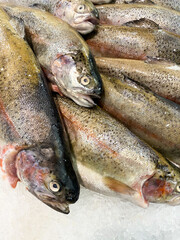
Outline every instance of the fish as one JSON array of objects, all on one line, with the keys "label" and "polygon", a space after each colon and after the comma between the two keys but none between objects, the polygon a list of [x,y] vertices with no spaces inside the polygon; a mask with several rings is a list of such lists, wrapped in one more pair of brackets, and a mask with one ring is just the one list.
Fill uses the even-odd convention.
[{"label": "fish", "polygon": [[150,59],[147,61],[127,59],[113,58],[96,58],[95,60],[98,67],[99,72],[105,75],[108,75],[112,77],[117,78],[123,74],[126,77],[138,83],[143,86],[149,88],[153,92],[163,97],[180,104],[180,69],[179,65],[165,61],[161,61]]},{"label": "fish", "polygon": [[1,5],[2,4],[8,4],[17,6],[21,6],[34,8],[38,8],[49,12],[55,16],[61,19],[69,24],[79,32],[82,34],[86,34],[92,32],[99,21],[99,17],[97,9],[95,7],[90,0],[70,0],[72,1],[66,0],[45,0],[47,1],[41,0],[0,0]]},{"label": "fish", "polygon": [[3,175],[8,179],[11,186],[14,188],[20,180],[31,193],[45,204],[58,211],[64,213],[69,213],[69,204],[74,203],[78,200],[79,194],[79,184],[70,157],[66,152],[66,147],[63,135],[63,129],[62,122],[59,117],[54,101],[49,90],[45,78],[42,74],[40,67],[31,49],[14,28],[12,22],[6,13],[0,8],[0,103],[0,165]]},{"label": "fish", "polygon": [[102,81],[99,72],[98,72],[94,58],[86,43],[80,35],[71,27],[66,23],[47,12],[42,12],[41,10],[21,7],[17,7],[5,6],[4,8],[12,18],[22,20],[25,27],[25,35],[35,54],[48,79],[55,85],[56,85],[60,93],[72,99],[78,104],[85,107],[91,107],[95,105],[93,98],[98,98],[102,91]]},{"label": "fish", "polygon": [[122,26],[114,26],[104,25],[102,26],[98,26],[96,31],[86,36],[85,38],[93,54],[97,57],[111,57],[133,59],[139,60],[156,59],[161,59],[173,62],[180,65],[180,36],[166,31],[161,29],[160,30],[139,28]]},{"label": "fish", "polygon": [[103,79],[104,93],[98,104],[106,111],[121,122],[140,138],[142,139],[163,155],[165,157],[176,164],[180,164],[180,105],[159,96],[148,89],[143,87],[124,76],[119,74],[119,78],[110,77],[105,75],[101,75],[102,79]]},{"label": "fish", "polygon": [[174,1],[170,0],[115,0],[114,4],[120,4],[124,3],[128,4],[135,3],[140,3],[154,5],[154,4],[159,6],[163,6],[169,8],[179,11],[180,11],[180,1],[178,0],[172,0]]},{"label": "fish", "polygon": [[[157,29],[164,29],[170,32],[180,35],[180,12],[163,7],[159,6],[139,4],[106,4],[108,5],[103,5],[97,6],[97,9],[99,13],[100,24],[103,25],[111,25],[120,26],[125,25],[137,27],[143,27],[142,24],[144,24],[144,27],[156,28]],[[146,23],[148,24],[146,27]]]},{"label": "fish", "polygon": [[148,207],[149,202],[166,203],[176,205],[180,203],[180,174],[178,170],[165,159],[162,155],[157,152],[131,132],[122,124],[107,113],[97,106],[91,109],[84,108],[78,106],[69,99],[57,96],[55,100],[64,121],[70,144],[72,156],[75,167],[80,183],[87,188],[103,194],[124,198],[144,208]]}]

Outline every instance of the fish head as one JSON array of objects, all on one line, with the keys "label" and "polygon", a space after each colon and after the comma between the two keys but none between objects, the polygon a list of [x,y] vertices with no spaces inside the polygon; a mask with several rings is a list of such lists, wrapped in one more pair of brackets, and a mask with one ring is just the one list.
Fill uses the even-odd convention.
[{"label": "fish head", "polygon": [[67,214],[69,213],[69,204],[77,201],[79,194],[79,188],[75,189],[74,186],[72,188],[73,183],[71,183],[71,188],[67,187],[69,183],[66,184],[69,180],[66,175],[66,171],[63,174],[60,161],[53,147],[47,146],[42,146],[40,147],[33,147],[20,151],[17,155],[16,160],[16,164],[17,174],[19,178],[26,186],[29,191],[40,200],[44,203],[57,211]]},{"label": "fish head", "polygon": [[98,98],[102,92],[102,81],[99,72],[97,71],[96,64],[90,52],[88,56],[79,51],[77,54],[65,55],[58,57],[53,63],[51,69],[53,77],[54,75],[54,80],[61,92],[65,95],[70,98],[80,106],[89,107],[93,107],[95,104],[92,98]]},{"label": "fish head", "polygon": [[171,205],[179,205],[180,203],[180,181],[175,181],[172,179],[167,179],[169,178],[164,179],[162,178],[152,177],[144,183],[142,191],[145,199],[148,201],[152,202],[161,203],[167,203]]},{"label": "fish head", "polygon": [[67,0],[62,1],[56,6],[55,15],[64,21],[68,23],[79,32],[82,34],[87,34],[93,31],[95,27],[99,22],[99,15],[97,10],[91,1],[87,0],[71,0],[67,1]]}]

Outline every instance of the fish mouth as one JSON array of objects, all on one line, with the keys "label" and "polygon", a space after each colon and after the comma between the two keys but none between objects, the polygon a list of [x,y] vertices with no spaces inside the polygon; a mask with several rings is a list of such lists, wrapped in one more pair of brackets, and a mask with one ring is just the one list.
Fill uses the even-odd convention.
[{"label": "fish mouth", "polygon": [[88,15],[81,16],[77,16],[74,21],[74,26],[77,30],[78,31],[82,34],[87,34],[91,32],[95,29],[95,26],[99,24],[99,19],[92,14],[88,14]]},{"label": "fish mouth", "polygon": [[180,205],[180,196],[175,196],[177,195],[173,196],[172,197],[168,202],[168,204],[173,206]]},{"label": "fish mouth", "polygon": [[96,105],[96,104],[93,99],[94,98],[100,98],[99,96],[95,94],[87,95],[81,93],[77,93],[76,96],[73,96],[71,97],[75,103],[76,102],[79,105],[83,107],[87,107],[90,108]]},{"label": "fish mouth", "polygon": [[65,214],[69,214],[70,212],[69,207],[69,203],[67,202],[62,202],[58,201],[55,197],[48,194],[37,193],[37,191],[34,195],[40,200],[47,205],[53,209],[57,211]]}]

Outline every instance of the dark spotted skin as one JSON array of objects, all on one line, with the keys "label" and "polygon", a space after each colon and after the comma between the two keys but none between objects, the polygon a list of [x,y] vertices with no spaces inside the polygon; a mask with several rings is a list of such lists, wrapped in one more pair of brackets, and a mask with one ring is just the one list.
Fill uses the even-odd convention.
[{"label": "dark spotted skin", "polygon": [[92,51],[96,56],[100,57],[115,57],[132,59],[145,60],[149,58],[157,58],[164,59],[180,64],[180,36],[168,32],[164,30],[143,29],[137,28],[126,27],[112,26],[98,26],[96,33],[88,35],[86,39],[89,46]]},{"label": "dark spotted skin", "polygon": [[[102,84],[100,76],[96,69],[96,65],[92,55],[85,41],[73,28],[63,21],[55,17],[51,14],[46,12],[35,9],[16,7],[12,7],[8,6],[4,7],[10,16],[20,20],[22,19],[25,27],[25,31],[28,41],[31,45],[38,60],[41,65],[48,73],[52,75],[51,80],[56,83],[61,92],[63,86],[67,91],[66,96],[71,97],[71,94],[77,94],[77,88],[83,95],[90,95],[95,93],[100,96],[102,89]],[[72,58],[74,60],[65,61],[63,65],[69,75],[65,74],[58,78],[58,72],[54,73],[52,69],[55,61],[60,58],[66,57],[66,55],[68,59]],[[90,84],[86,85],[81,85],[80,78],[84,76],[90,79]],[[59,66],[61,72],[62,65]],[[71,77],[69,76],[71,71]]]},{"label": "dark spotted skin", "polygon": [[[90,109],[79,107],[68,99],[59,97],[57,101],[65,123],[69,137],[75,164],[77,165],[78,173],[83,184],[87,187],[99,192],[113,194],[112,191],[108,193],[108,189],[104,180],[109,177],[112,184],[117,184],[116,192],[119,184],[124,184],[123,187],[124,191],[121,189],[124,194],[127,194],[124,185],[131,189],[130,197],[132,201],[140,203],[143,198],[141,190],[143,183],[148,181],[149,178],[153,176],[155,178],[166,183],[171,188],[171,192],[164,197],[159,194],[158,199],[152,196],[150,200],[156,202],[169,202],[174,195],[174,191],[176,184],[180,179],[180,174],[175,168],[171,167],[167,161],[159,154],[132,133],[124,126],[101,109],[97,107]],[[149,190],[147,186],[145,190]],[[136,198],[138,194],[139,199]]]},{"label": "dark spotted skin", "polygon": [[[114,4],[110,4],[106,5],[96,6],[99,12],[100,24],[110,25],[121,26],[126,24],[130,22],[131,23],[135,22],[137,27],[138,26],[138,22],[140,19],[140,23],[144,20],[146,23],[146,20],[152,21],[152,23],[155,23],[160,28],[180,35],[180,13],[176,11],[171,10],[167,8],[158,6],[151,6],[140,4],[120,4],[122,5]],[[139,26],[142,27],[142,24]],[[152,28],[154,27],[152,24]]]},{"label": "dark spotted skin", "polygon": [[[79,194],[79,186],[73,169],[69,158],[66,154],[63,136],[63,132],[56,108],[47,86],[45,79],[42,74],[39,66],[32,51],[26,42],[20,37],[17,34],[10,24],[9,18],[5,12],[0,9],[0,92],[0,149],[5,146],[12,145],[18,147],[26,153],[26,148],[31,149],[37,149],[31,157],[36,156],[36,163],[39,164],[39,171],[41,168],[41,161],[38,162],[38,155],[44,160],[43,164],[48,168],[48,161],[52,161],[53,168],[49,170],[56,176],[55,177],[61,184],[66,194],[70,191],[75,193],[76,201]],[[53,153],[49,159],[48,154],[42,158],[39,154],[43,148],[51,149]],[[29,191],[33,192],[32,186],[27,185]],[[16,158],[10,159],[15,166]],[[25,179],[19,179],[25,183],[29,182]],[[24,169],[18,169],[19,173]],[[3,156],[1,151],[1,161]]]},{"label": "dark spotted skin", "polygon": [[114,4],[115,2],[116,4],[129,3],[142,3],[151,5],[153,4],[166,7],[169,8],[179,11],[180,11],[180,1],[178,0],[115,0]]},{"label": "dark spotted skin", "polygon": [[180,104],[180,67],[177,65],[169,62],[152,60],[146,61],[133,60],[129,59],[111,58],[96,58],[97,65],[100,72],[113,77],[117,77],[122,74],[146,87],[150,89],[155,93],[161,96]]},{"label": "dark spotted skin", "polygon": [[160,152],[166,157],[180,165],[180,105],[163,98],[153,93],[149,90],[142,87],[132,81],[128,80],[123,74],[117,78],[101,76],[103,77],[104,94],[99,104],[107,111],[116,118],[122,122],[133,132],[138,136]]}]

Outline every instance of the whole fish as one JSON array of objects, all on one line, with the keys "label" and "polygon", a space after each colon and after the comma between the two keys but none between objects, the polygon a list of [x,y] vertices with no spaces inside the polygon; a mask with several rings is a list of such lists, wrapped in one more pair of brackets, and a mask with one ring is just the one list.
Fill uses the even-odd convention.
[{"label": "whole fish", "polygon": [[24,26],[25,26],[26,36],[33,48],[35,54],[48,78],[55,84],[56,84],[61,92],[72,99],[78,104],[85,107],[91,107],[95,104],[92,98],[97,97],[101,94],[102,88],[102,84],[101,79],[96,67],[94,59],[86,43],[80,35],[72,28],[68,24],[46,12],[42,12],[41,10],[19,7],[14,7],[6,6],[5,8],[8,13],[12,17],[23,20]]},{"label": "whole fish", "polygon": [[137,27],[142,27],[143,23],[145,28],[146,27],[154,28],[154,27],[164,29],[170,32],[173,32],[180,35],[180,12],[172,10],[169,9],[164,7],[139,4],[120,4],[122,5],[114,4],[107,4],[109,5],[105,5],[97,6],[98,13],[99,11],[100,24],[120,26],[125,25]]},{"label": "whole fish", "polygon": [[136,136],[120,123],[98,107],[91,109],[85,109],[74,104],[71,100],[59,97],[57,101],[61,112],[65,122],[70,140],[72,151],[74,155],[74,162],[77,166],[77,170],[81,183],[86,187],[101,193],[123,196],[143,207],[148,207],[148,201],[155,202],[166,202],[170,204],[180,204],[180,173],[167,162],[164,158]]},{"label": "whole fish", "polygon": [[75,29],[82,34],[86,34],[89,33],[94,30],[96,24],[97,26],[98,22],[98,12],[92,2],[88,0],[70,0],[72,1],[66,0],[0,0],[0,3],[10,4],[19,6],[30,7],[39,8],[47,11],[71,25]]},{"label": "whole fish", "polygon": [[115,57],[133,59],[141,60],[145,60],[151,58],[155,58],[164,59],[180,64],[180,36],[168,32],[164,30],[145,29],[129,27],[119,26],[99,26],[94,34],[89,34],[86,38],[89,46],[95,56],[106,57]]},{"label": "whole fish", "polygon": [[10,23],[10,19],[4,11],[0,9],[0,102],[0,164],[4,173],[8,176],[11,186],[15,187],[18,181],[22,181],[30,192],[46,204],[58,211],[65,213],[69,213],[69,203],[73,203],[78,200],[79,192],[79,185],[69,157],[66,153],[66,147],[64,143],[62,126],[55,105],[47,87],[45,80],[41,74],[40,68],[34,56],[32,51],[28,45],[16,32]]},{"label": "whole fish", "polygon": [[125,76],[139,83],[143,86],[148,87],[152,91],[157,94],[168,99],[180,104],[180,67],[175,64],[163,61],[157,61],[153,60],[145,61],[127,59],[113,58],[96,58],[96,63],[100,72],[107,75],[117,78],[123,74]]},{"label": "whole fish", "polygon": [[130,3],[138,3],[151,4],[155,4],[161,6],[168,7],[178,11],[180,11],[180,1],[178,0],[115,0],[114,4],[115,2],[115,4]]},{"label": "whole fish", "polygon": [[100,101],[100,105],[101,107],[123,123],[134,133],[149,144],[154,148],[163,154],[166,158],[180,165],[180,105],[168,100],[161,97],[153,93],[149,90],[142,87],[122,75],[118,78],[108,77],[103,76],[104,95],[102,97]]}]

